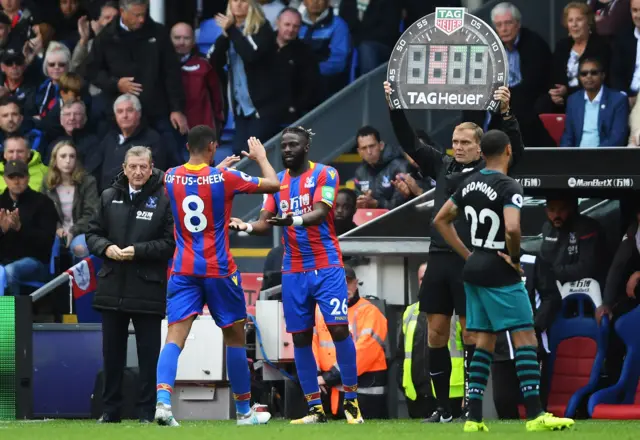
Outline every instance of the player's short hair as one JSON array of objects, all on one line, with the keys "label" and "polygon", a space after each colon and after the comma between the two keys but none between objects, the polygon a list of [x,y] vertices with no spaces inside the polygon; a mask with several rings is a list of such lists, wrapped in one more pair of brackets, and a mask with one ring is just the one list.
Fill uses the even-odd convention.
[{"label": "player's short hair", "polygon": [[195,153],[201,153],[205,151],[210,143],[217,142],[217,138],[216,133],[211,127],[204,125],[198,125],[189,130],[187,141],[188,147],[190,152]]},{"label": "player's short hair", "polygon": [[454,132],[460,130],[472,130],[474,133],[474,138],[477,143],[480,143],[484,133],[483,128],[478,125],[472,122],[464,122],[454,127]]},{"label": "player's short hair", "polygon": [[338,195],[343,194],[344,194],[348,197],[349,197],[351,203],[354,207],[356,206],[357,198],[357,194],[353,189],[347,188],[343,188],[338,191]]},{"label": "player's short hair", "polygon": [[489,131],[483,135],[480,144],[482,154],[486,157],[493,157],[498,156],[503,154],[506,148],[510,143],[509,137],[503,132],[499,130],[489,130]]},{"label": "player's short hair", "polygon": [[304,127],[300,126],[290,126],[292,127],[287,127],[282,131],[282,135],[289,133],[304,136],[307,141],[308,145],[311,145],[311,141],[312,137],[315,133],[313,133],[311,129],[305,129]]},{"label": "player's short hair", "polygon": [[375,128],[371,126],[367,125],[362,127],[357,131],[356,139],[357,138],[371,136],[375,138],[377,142],[381,142],[381,137],[379,131]]}]

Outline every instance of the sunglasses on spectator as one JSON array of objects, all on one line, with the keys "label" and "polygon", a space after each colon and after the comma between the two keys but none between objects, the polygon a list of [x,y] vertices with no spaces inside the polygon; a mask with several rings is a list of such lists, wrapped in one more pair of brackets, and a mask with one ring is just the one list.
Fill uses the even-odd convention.
[{"label": "sunglasses on spectator", "polygon": [[585,77],[589,75],[596,76],[600,74],[601,72],[600,70],[592,69],[594,70],[590,70],[580,71],[579,74],[581,77]]},{"label": "sunglasses on spectator", "polygon": [[63,62],[49,62],[47,63],[48,67],[58,67],[63,68],[67,66],[67,63]]}]

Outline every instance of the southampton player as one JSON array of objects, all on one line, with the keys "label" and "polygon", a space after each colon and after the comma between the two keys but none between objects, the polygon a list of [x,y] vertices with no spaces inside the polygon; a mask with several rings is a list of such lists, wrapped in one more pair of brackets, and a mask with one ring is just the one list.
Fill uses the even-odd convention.
[{"label": "southampton player", "polygon": [[311,133],[301,127],[291,127],[283,130],[281,146],[282,161],[286,170],[279,173],[280,190],[277,194],[266,196],[259,221],[247,224],[238,219],[232,219],[231,228],[257,234],[265,234],[274,226],[286,227],[283,235],[284,253],[282,268],[282,298],[287,331],[293,334],[295,362],[299,379],[309,407],[309,415],[290,423],[297,424],[323,423],[327,421],[321,402],[316,363],[312,348],[315,309],[318,304],[332,336],[345,396],[344,408],[347,421],[351,424],[363,423],[357,400],[357,374],[355,346],[349,332],[347,288],[340,249],[334,227],[334,201],[339,182],[337,171],[328,166],[308,161]]},{"label": "southampton player", "polygon": [[[449,423],[453,420],[449,397],[452,366],[448,342],[450,337],[451,319],[454,313],[459,316],[463,332],[465,367],[465,385],[468,385],[468,364],[473,357],[474,343],[473,333],[466,330],[466,318],[465,295],[462,279],[463,261],[435,230],[431,235],[431,244],[429,250],[429,264],[419,291],[420,310],[427,313],[428,325],[428,343],[430,376],[438,403],[438,409],[424,421],[434,423]],[[455,127],[452,136],[453,157],[432,146],[428,136],[418,137],[409,123],[403,110],[390,108],[390,117],[394,132],[404,150],[416,161],[423,175],[436,179],[434,214],[438,212],[464,179],[484,168],[486,162],[481,158],[480,141],[484,131],[474,123],[465,122]],[[518,122],[510,110],[510,90],[503,86],[494,91],[494,99],[500,102],[500,114],[492,114],[492,120],[499,122],[502,130],[510,137],[513,150],[513,166],[522,156],[524,151]],[[464,219],[458,219],[455,226],[464,243],[470,247],[467,227]],[[391,84],[385,81],[384,88],[390,107]],[[468,393],[465,393],[463,418],[467,413]]]},{"label": "southampton player", "polygon": [[[501,131],[491,130],[481,138],[481,151],[487,166],[478,173],[465,180],[437,214],[433,224],[449,245],[466,260],[463,271],[467,313],[467,330],[477,332],[476,348],[469,369],[469,416],[464,426],[464,432],[488,431],[482,419],[482,401],[489,375],[497,333],[507,330],[511,331],[515,350],[516,369],[527,413],[526,430],[531,431],[559,430],[571,427],[574,423],[572,419],[558,418],[542,410],[539,393],[540,383],[540,370],[536,352],[537,340],[533,328],[533,315],[528,295],[521,278],[520,255],[520,209],[523,203],[522,189],[516,181],[506,175],[512,154],[509,137]],[[463,214],[468,224],[473,252],[468,249],[458,235],[454,223],[459,212]]]},{"label": "southampton player", "polygon": [[179,426],[171,413],[171,395],[176,375],[179,356],[196,316],[201,314],[206,303],[216,324],[222,329],[226,350],[227,371],[235,400],[238,425],[266,424],[271,416],[266,412],[255,412],[250,406],[251,382],[246,353],[244,328],[246,316],[246,305],[239,272],[229,251],[228,229],[233,197],[241,193],[273,193],[278,191],[280,183],[274,170],[268,161],[263,145],[255,138],[248,139],[249,153],[242,153],[259,164],[264,178],[252,177],[238,171],[225,168],[219,169],[210,166],[217,146],[215,131],[205,126],[197,126],[190,130],[188,137],[189,162],[184,165],[168,170],[165,175],[165,187],[170,201],[175,224],[176,248],[168,286],[167,303],[168,335],[158,362],[157,375],[157,402],[155,418],[160,425]]}]

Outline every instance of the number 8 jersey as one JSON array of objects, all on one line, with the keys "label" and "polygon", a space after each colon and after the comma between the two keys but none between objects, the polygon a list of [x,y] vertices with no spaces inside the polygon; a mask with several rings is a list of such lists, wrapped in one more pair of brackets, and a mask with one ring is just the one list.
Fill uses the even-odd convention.
[{"label": "number 8 jersey", "polygon": [[473,253],[466,262],[463,273],[463,281],[476,285],[490,287],[497,287],[516,284],[520,282],[521,278],[512,267],[507,264],[497,253],[502,252],[508,254],[506,246],[504,218],[503,212],[505,208],[521,209],[523,202],[522,188],[515,180],[497,171],[486,169],[482,170],[465,180],[451,198],[452,202],[456,204],[459,214],[465,217],[469,228]]},{"label": "number 8 jersey", "polygon": [[241,193],[254,193],[262,183],[260,178],[250,176],[242,172],[225,168],[219,169],[203,164],[195,166],[186,164],[167,171],[164,179],[166,191],[170,201],[175,224],[175,236],[176,246],[171,274],[210,278],[223,278],[235,273],[237,269],[229,249],[228,228],[234,195]]}]

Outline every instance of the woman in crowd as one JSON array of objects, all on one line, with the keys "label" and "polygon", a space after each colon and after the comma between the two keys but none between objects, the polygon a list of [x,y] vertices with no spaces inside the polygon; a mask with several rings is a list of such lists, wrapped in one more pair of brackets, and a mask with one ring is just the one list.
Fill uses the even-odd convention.
[{"label": "woman in crowd", "polygon": [[610,58],[610,50],[607,41],[602,37],[595,33],[595,21],[593,11],[586,3],[576,2],[571,2],[564,8],[563,19],[563,25],[568,31],[568,36],[557,42],[553,56],[551,77],[552,83],[547,95],[543,95],[538,101],[537,106],[538,113],[564,113],[568,96],[580,89],[578,74],[578,68],[580,60],[586,58],[596,58],[601,61],[605,73],[609,72]]},{"label": "woman in crowd", "polygon": [[[43,72],[47,79],[39,86],[36,92],[34,105],[31,107],[34,114],[27,114],[24,116],[31,117],[37,120],[43,120],[55,109],[59,107],[61,97],[59,84],[61,77],[69,71],[71,55],[69,49],[63,44],[53,40],[49,45],[44,56],[43,68]],[[57,115],[59,118],[59,111]]]},{"label": "woman in crowd", "polygon": [[89,252],[85,240],[85,234],[88,228],[88,222],[97,210],[99,201],[95,179],[86,173],[77,158],[76,148],[71,141],[61,141],[53,149],[47,175],[43,183],[42,192],[48,195],[53,201],[57,210],[60,222],[56,233],[66,247],[70,249],[74,257],[81,258],[88,256]]},{"label": "woman in crowd", "polygon": [[277,50],[275,34],[255,0],[229,0],[226,15],[218,14],[214,19],[223,32],[215,42],[212,58],[215,62],[220,78],[224,77],[224,67],[228,66],[227,94],[231,99],[230,105],[234,115],[236,132],[233,149],[235,155],[247,147],[246,139],[252,136],[267,141],[279,130],[279,125],[286,110],[283,106],[276,76],[274,61]]}]

